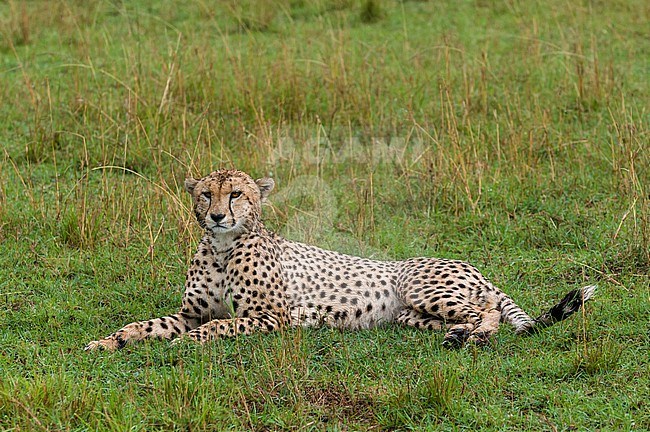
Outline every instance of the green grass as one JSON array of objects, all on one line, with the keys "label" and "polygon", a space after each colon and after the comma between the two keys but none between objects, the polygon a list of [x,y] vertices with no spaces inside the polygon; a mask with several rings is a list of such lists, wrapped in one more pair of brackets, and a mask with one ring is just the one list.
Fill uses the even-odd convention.
[{"label": "green grass", "polygon": [[[642,0],[561,2],[283,0],[199,2],[70,0],[21,2],[11,0],[0,3],[0,430],[649,430],[648,310],[650,306],[650,151],[648,2]],[[439,256],[470,260],[530,313],[540,312],[570,288],[597,282],[600,291],[586,313],[526,339],[503,327],[493,347],[443,351],[441,334],[394,327],[355,332],[309,329],[220,341],[204,347],[151,342],[113,353],[85,353],[83,345],[132,321],[169,313],[179,306],[186,266],[199,236],[181,186],[186,175],[200,175],[222,167],[237,167],[258,176],[273,175],[278,185],[265,212],[267,225],[291,238],[346,252],[380,258]]]}]

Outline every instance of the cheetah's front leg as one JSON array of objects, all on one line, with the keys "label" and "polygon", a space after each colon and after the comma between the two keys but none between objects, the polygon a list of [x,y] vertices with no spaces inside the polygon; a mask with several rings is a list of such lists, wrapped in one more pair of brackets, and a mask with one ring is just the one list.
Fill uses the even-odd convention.
[{"label": "cheetah's front leg", "polygon": [[230,319],[215,319],[187,333],[183,338],[187,337],[192,340],[202,343],[221,337],[233,337],[240,334],[245,335],[249,335],[256,331],[267,333],[282,328],[284,324],[283,320],[277,318],[273,315],[269,314],[264,314],[259,316],[242,318],[238,317]]},{"label": "cheetah's front leg", "polygon": [[134,322],[129,324],[112,334],[103,339],[91,342],[86,345],[85,350],[105,349],[112,351],[123,348],[128,343],[149,338],[167,339],[171,339],[188,332],[198,327],[201,323],[200,318],[188,315],[183,312],[146,321]]}]

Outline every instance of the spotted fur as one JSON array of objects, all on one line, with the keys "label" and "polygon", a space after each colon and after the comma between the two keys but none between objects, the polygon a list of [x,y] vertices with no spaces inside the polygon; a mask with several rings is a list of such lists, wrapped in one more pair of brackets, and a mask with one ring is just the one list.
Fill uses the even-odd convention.
[{"label": "spotted fur", "polygon": [[462,346],[465,342],[486,343],[497,330],[501,320],[512,324],[518,333],[528,333],[562,320],[576,312],[593,294],[595,287],[591,286],[571,291],[563,300],[536,319],[531,318],[504,293],[495,287],[474,267],[462,261],[432,258],[415,258],[402,261],[377,261],[343,254],[285,239],[266,229],[261,221],[262,203],[274,187],[273,179],[265,178],[255,181],[241,170],[216,171],[201,179],[186,179],[185,188],[192,195],[196,219],[205,232],[186,276],[185,291],[180,310],[172,315],[129,324],[106,338],[88,343],[86,349],[119,349],[129,343],[149,338],[171,339],[182,336],[202,343],[218,337],[273,331],[284,327],[326,325],[344,328],[367,328],[394,322],[423,329],[446,330],[444,344],[451,347]]}]

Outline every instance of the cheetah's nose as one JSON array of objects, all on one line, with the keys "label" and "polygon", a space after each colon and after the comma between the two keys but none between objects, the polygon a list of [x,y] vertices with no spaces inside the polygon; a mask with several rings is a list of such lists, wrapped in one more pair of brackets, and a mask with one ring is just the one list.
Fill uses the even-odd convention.
[{"label": "cheetah's nose", "polygon": [[210,213],[210,217],[215,223],[219,223],[225,218],[225,214],[218,214]]}]

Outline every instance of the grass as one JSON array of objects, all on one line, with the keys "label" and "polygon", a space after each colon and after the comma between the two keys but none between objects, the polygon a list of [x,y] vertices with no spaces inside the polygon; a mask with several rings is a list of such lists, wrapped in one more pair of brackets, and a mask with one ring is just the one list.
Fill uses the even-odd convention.
[{"label": "grass", "polygon": [[[649,430],[648,313],[650,306],[650,131],[647,26],[650,9],[645,1],[559,2],[276,0],[207,3],[75,1],[25,2],[0,2],[0,419],[1,430]],[[237,167],[258,176],[273,175],[278,188],[265,212],[267,225],[291,238],[350,253],[383,258],[438,256],[470,260],[532,314],[549,305],[570,288],[597,282],[599,293],[585,314],[524,339],[504,327],[492,348],[441,350],[442,335],[394,327],[347,333],[328,329],[307,329],[221,341],[202,347],[151,342],[113,353],[83,353],[83,345],[131,321],[170,313],[179,305],[185,269],[199,236],[181,186],[186,175],[201,175],[220,167]]]}]

